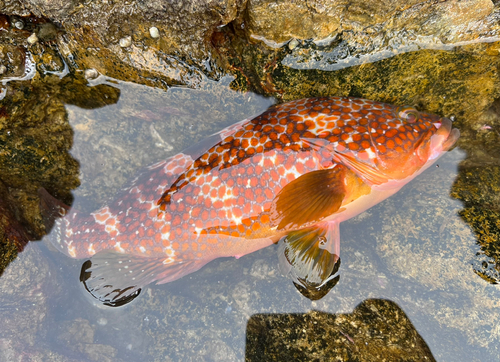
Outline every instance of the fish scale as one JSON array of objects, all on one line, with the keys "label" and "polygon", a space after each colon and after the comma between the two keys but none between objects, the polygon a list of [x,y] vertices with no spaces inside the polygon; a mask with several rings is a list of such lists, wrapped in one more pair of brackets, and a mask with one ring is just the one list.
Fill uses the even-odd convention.
[{"label": "fish scale", "polygon": [[[208,138],[212,145],[203,142],[185,152],[147,167],[127,187],[123,188],[112,203],[89,215],[58,206],[63,218],[56,220],[51,242],[72,257],[83,258],[109,251],[119,254],[153,259],[164,268],[163,279],[149,278],[158,282],[170,281],[196,269],[212,259],[222,256],[240,256],[269,245],[293,231],[327,220],[338,223],[351,217],[394,193],[422,170],[456,140],[458,134],[452,134],[450,123],[437,116],[419,113],[411,107],[396,107],[383,103],[354,98],[333,97],[304,99],[274,106],[257,116],[237,123]],[[317,203],[311,210],[292,194],[302,192]],[[177,264],[191,262],[184,272]],[[321,199],[330,200],[327,206]]]}]

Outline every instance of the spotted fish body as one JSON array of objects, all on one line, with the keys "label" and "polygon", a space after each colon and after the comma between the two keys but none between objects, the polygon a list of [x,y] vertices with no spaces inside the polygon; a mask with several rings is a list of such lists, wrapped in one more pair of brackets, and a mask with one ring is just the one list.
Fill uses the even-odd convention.
[{"label": "spotted fish body", "polygon": [[[59,207],[59,213],[66,216],[57,220],[51,238],[54,245],[71,257],[80,258],[92,257],[93,291],[109,300],[129,295],[150,282],[167,283],[199,269],[214,258],[229,256],[238,257],[270,245],[292,233],[314,227],[330,231],[325,248],[338,257],[338,223],[354,216],[393,194],[432,163],[455,142],[459,134],[448,119],[421,113],[409,107],[397,107],[364,99],[332,97],[304,99],[274,106],[258,116],[237,123],[184,152],[148,167],[120,192],[112,203],[89,215]],[[119,286],[106,291],[106,285]],[[118,293],[117,289],[127,289],[126,293]]]}]

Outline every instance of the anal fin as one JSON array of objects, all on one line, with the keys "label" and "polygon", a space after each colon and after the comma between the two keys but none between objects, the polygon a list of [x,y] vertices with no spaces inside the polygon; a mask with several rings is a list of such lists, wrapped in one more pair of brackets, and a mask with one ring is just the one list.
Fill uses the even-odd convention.
[{"label": "anal fin", "polygon": [[155,281],[159,284],[170,282],[178,279],[201,268],[208,261],[202,260],[194,260],[182,262],[175,262],[168,264],[164,264],[165,257],[144,257],[135,255],[125,254],[114,251],[107,250],[98,253],[89,260],[84,263],[81,271],[80,280],[91,295],[105,305],[114,307],[121,306],[130,302],[138,296],[142,289],[147,285]]},{"label": "anal fin", "polygon": [[308,228],[291,232],[279,241],[278,254],[281,271],[291,278],[294,284],[301,293],[310,299],[315,300],[322,298],[338,282],[339,278],[337,274],[340,264],[340,260],[339,256],[340,250],[339,230],[338,223],[334,222],[327,222]]}]

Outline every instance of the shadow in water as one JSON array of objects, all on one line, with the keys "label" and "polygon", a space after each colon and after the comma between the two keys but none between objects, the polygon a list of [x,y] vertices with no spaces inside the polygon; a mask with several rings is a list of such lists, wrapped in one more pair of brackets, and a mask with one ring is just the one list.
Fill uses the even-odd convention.
[{"label": "shadow in water", "polygon": [[349,314],[331,314],[313,310],[304,314],[255,314],[248,321],[246,332],[246,347],[245,358],[246,362],[261,361],[380,361],[435,361],[430,349],[401,308],[392,301],[380,299],[367,299],[360,304]]}]

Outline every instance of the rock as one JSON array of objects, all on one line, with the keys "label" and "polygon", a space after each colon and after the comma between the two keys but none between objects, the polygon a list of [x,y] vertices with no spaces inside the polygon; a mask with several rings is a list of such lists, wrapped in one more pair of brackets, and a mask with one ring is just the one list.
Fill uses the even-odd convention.
[{"label": "rock", "polygon": [[347,31],[360,34],[352,39],[353,45],[362,33],[370,34],[371,41],[376,43],[378,37],[383,36],[388,42],[391,38],[398,37],[398,32],[404,32],[406,38],[410,33],[414,36],[430,36],[442,39],[443,43],[472,40],[476,40],[478,33],[467,29],[476,27],[484,21],[496,30],[497,37],[499,27],[486,18],[493,15],[493,3],[489,0],[450,1],[434,3],[420,0],[372,2],[359,0],[353,1],[338,0],[333,2],[320,0],[304,3],[288,0],[275,1],[267,0],[249,0],[245,20],[247,33],[254,39],[265,40],[269,43],[279,45],[293,38],[305,40],[310,39],[317,42],[327,38],[334,38]]},{"label": "rock", "polygon": [[395,303],[385,300],[370,299],[363,302],[359,305],[349,314],[330,314],[317,311],[313,311],[303,314],[255,314],[248,320],[246,335],[246,353],[245,358],[246,362],[259,361],[321,361],[325,360],[348,361],[435,361],[429,348],[406,315]]},{"label": "rock", "polygon": [[95,332],[93,326],[90,325],[89,321],[81,318],[74,319],[76,320],[66,322],[61,327],[61,331],[58,338],[65,347],[67,349],[86,355],[90,361],[106,362],[117,361],[121,361],[116,357],[117,353],[116,348],[105,344],[95,343]]},{"label": "rock", "polygon": [[31,13],[39,17],[47,17],[52,19],[56,19],[63,20],[67,17],[69,13],[73,12],[80,2],[76,0],[29,0],[25,6],[29,9]]},{"label": "rock", "polygon": [[471,167],[463,167],[453,185],[451,193],[452,196],[463,202],[464,208],[458,212],[462,218],[471,228],[474,232],[481,249],[476,255],[473,261],[474,271],[481,277],[492,284],[496,284],[500,283],[500,166],[486,165]]},{"label": "rock", "polygon": [[[250,47],[259,49],[255,42],[277,49],[294,39],[288,46],[292,53],[284,62],[304,69],[318,67],[318,56],[308,57],[309,42],[314,41],[314,53],[334,61],[329,70],[339,62],[345,65],[363,62],[368,59],[375,60],[390,56],[395,52],[405,52],[423,48],[442,48],[462,44],[490,41],[500,37],[499,11],[490,0],[451,1],[430,3],[422,0],[372,2],[339,0],[335,1],[317,0],[305,3],[288,0],[273,1],[267,0],[214,0],[210,2],[199,0],[178,1],[154,0],[129,4],[124,0],[95,4],[91,2],[79,7],[76,1],[44,0],[29,0],[24,7],[13,1],[5,3],[7,14],[24,14],[26,8],[38,16],[44,16],[56,23],[64,24],[65,35],[57,37],[59,48],[66,49],[64,56],[66,62],[82,69],[94,68],[101,74],[120,79],[133,79],[151,86],[175,85],[179,83],[188,85],[198,81],[185,76],[193,71],[185,62],[173,62],[169,56],[178,55],[195,65],[200,73],[217,79],[226,61],[213,52],[220,29],[241,33],[245,39],[253,39]],[[39,40],[54,39],[55,30],[48,31],[42,26],[38,33]],[[297,46],[296,40],[308,40],[305,44]],[[168,67],[176,67],[180,72],[169,72]],[[206,58],[212,59],[213,64],[206,67]],[[159,76],[163,81],[153,82]]]},{"label": "rock", "polygon": [[341,24],[341,18],[345,5],[340,1],[329,2],[325,1],[302,2],[292,1],[249,0],[247,7],[247,16],[245,20],[245,28],[250,36],[256,39],[264,39],[274,45],[279,46],[293,38],[302,39],[321,39],[326,38],[338,31]]},{"label": "rock", "polygon": [[9,195],[9,191],[5,185],[0,180],[0,274],[1,276],[9,263],[15,259],[18,253],[22,251],[32,237],[32,235],[29,230],[25,225],[25,221],[23,222],[16,217],[17,211],[15,206],[17,203],[16,198]]}]

